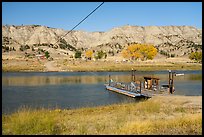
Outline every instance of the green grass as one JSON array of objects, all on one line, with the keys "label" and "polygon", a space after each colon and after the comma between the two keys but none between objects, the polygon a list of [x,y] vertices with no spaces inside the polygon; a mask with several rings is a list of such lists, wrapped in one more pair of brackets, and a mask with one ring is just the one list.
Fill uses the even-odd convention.
[{"label": "green grass", "polygon": [[[169,96],[165,96],[161,97],[155,97],[151,99],[145,100],[138,103],[131,103],[115,104],[107,106],[103,106],[90,108],[84,108],[69,110],[53,109],[55,110],[47,109],[31,109],[27,108],[21,109],[19,111],[9,115],[2,115],[2,132],[4,135],[13,134],[11,135],[22,134],[50,134],[48,135],[57,134],[66,134],[70,135],[83,134],[100,134],[98,135],[107,134],[174,134],[202,134],[202,112],[200,112],[201,108],[197,107],[189,107],[188,105],[191,100],[191,98],[186,101],[185,97],[181,98],[177,97],[177,98]],[[200,100],[203,98],[199,98]]]}]

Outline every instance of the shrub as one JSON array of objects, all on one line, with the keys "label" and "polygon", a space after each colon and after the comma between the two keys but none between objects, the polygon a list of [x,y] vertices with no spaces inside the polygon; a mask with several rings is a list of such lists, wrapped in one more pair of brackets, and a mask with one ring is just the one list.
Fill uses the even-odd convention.
[{"label": "shrub", "polygon": [[96,56],[94,57],[97,59],[102,59],[106,54],[106,58],[107,57],[106,53],[101,50],[102,51],[98,51]]},{"label": "shrub", "polygon": [[9,51],[9,47],[5,46],[5,50],[8,52]]},{"label": "shrub", "polygon": [[24,49],[30,49],[30,48],[27,44],[26,46],[25,44]]},{"label": "shrub", "polygon": [[192,52],[189,56],[190,59],[192,60],[196,60],[198,62],[202,62],[202,52]]},{"label": "shrub", "polygon": [[75,53],[75,58],[81,58],[81,53],[82,55],[81,51],[77,50]]},{"label": "shrub", "polygon": [[46,58],[48,59],[50,56],[48,51],[46,51],[45,54]]},{"label": "shrub", "polygon": [[175,57],[175,54],[171,54],[171,57]]},{"label": "shrub", "polygon": [[24,51],[24,49],[22,45],[21,45],[19,49],[20,51]]}]

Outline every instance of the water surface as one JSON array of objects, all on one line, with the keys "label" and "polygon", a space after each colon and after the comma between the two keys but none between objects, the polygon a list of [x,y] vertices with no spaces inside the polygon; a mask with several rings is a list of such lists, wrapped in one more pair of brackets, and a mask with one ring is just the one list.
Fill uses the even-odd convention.
[{"label": "water surface", "polygon": [[[2,109],[3,113],[8,113],[13,112],[23,106],[38,108],[42,107],[49,108],[55,108],[70,109],[84,107],[88,107],[106,105],[118,103],[131,102],[136,102],[140,99],[135,99],[130,97],[113,92],[105,90],[104,83],[108,82],[108,75],[111,75],[111,79],[121,82],[131,82],[131,72],[20,72],[16,73],[12,72],[6,72],[2,74]],[[175,71],[178,73],[184,73],[184,76],[175,77],[175,83],[176,95],[184,95],[188,96],[193,95],[193,96],[202,95],[202,71]],[[160,84],[168,84],[168,71],[146,71],[148,72],[136,71],[136,80],[143,80],[143,76],[154,76],[160,78]]]}]

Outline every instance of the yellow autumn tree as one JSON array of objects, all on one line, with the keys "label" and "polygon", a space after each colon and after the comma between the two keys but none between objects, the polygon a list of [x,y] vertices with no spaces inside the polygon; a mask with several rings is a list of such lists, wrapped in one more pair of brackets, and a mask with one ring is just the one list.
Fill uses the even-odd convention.
[{"label": "yellow autumn tree", "polygon": [[131,58],[131,56],[129,52],[127,51],[129,50],[122,50],[122,56],[125,58]]},{"label": "yellow autumn tree", "polygon": [[93,54],[93,50],[87,50],[85,53],[85,57],[90,60],[92,59]]},{"label": "yellow autumn tree", "polygon": [[151,59],[152,60],[157,54],[157,49],[152,45],[150,45],[148,46],[147,59]]},{"label": "yellow autumn tree", "polygon": [[151,59],[151,60],[155,57],[157,53],[157,49],[152,45],[142,44],[144,45],[141,45],[140,51],[143,56],[142,60],[144,60]]},{"label": "yellow autumn tree", "polygon": [[134,60],[136,60],[140,58],[142,60],[153,59],[155,57],[157,53],[157,49],[152,45],[146,44],[131,44],[133,45],[129,45],[126,49],[125,48],[122,52],[123,57],[126,58]]}]

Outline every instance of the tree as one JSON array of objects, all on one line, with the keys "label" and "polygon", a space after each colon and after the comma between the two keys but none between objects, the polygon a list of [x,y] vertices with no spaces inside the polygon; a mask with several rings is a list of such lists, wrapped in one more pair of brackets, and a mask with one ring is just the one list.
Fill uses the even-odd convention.
[{"label": "tree", "polygon": [[48,59],[50,56],[48,51],[46,51],[45,54],[46,58]]},{"label": "tree", "polygon": [[101,50],[102,51],[98,51],[96,56],[95,57],[96,59],[100,59],[104,57],[102,56],[105,56],[105,53]]},{"label": "tree", "polygon": [[13,46],[13,51],[17,51],[16,50]]},{"label": "tree", "polygon": [[77,50],[75,53],[75,58],[81,58],[81,53],[82,55],[81,51]]},{"label": "tree", "polygon": [[175,54],[171,54],[171,57],[175,57]]},{"label": "tree", "polygon": [[105,58],[104,56],[105,60],[107,57],[107,53],[105,52],[104,54]]},{"label": "tree", "polygon": [[128,58],[134,60],[136,60],[140,58],[142,60],[152,59],[156,56],[157,52],[157,50],[153,45],[143,44],[132,44],[130,45],[125,49],[122,51],[122,54],[124,58]]},{"label": "tree", "polygon": [[29,49],[31,48],[27,45],[25,45],[24,47],[25,49]]},{"label": "tree", "polygon": [[85,53],[86,58],[90,60],[92,59],[93,54],[93,50],[87,50]]},{"label": "tree", "polygon": [[35,51],[34,47],[32,45],[32,51]]},{"label": "tree", "polygon": [[131,56],[128,51],[129,50],[122,50],[122,56],[125,58],[131,58]]},{"label": "tree", "polygon": [[22,45],[21,45],[19,49],[20,51],[24,51],[24,49]]},{"label": "tree", "polygon": [[157,49],[152,45],[148,45],[146,48],[146,54],[145,52],[146,57],[145,55],[146,59],[150,59],[151,60],[155,57],[157,53]]},{"label": "tree", "polygon": [[202,62],[202,52],[199,52],[195,51],[197,52],[192,52],[189,56],[190,59],[192,60],[196,60],[198,62]]}]

